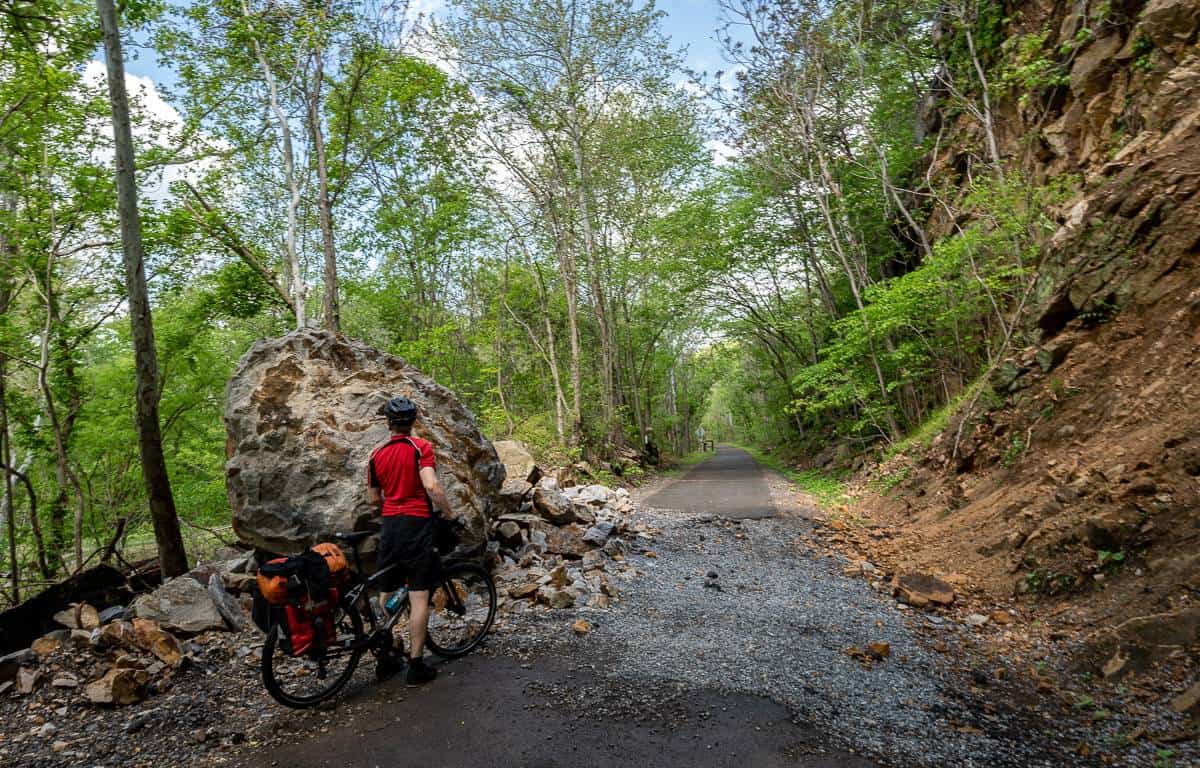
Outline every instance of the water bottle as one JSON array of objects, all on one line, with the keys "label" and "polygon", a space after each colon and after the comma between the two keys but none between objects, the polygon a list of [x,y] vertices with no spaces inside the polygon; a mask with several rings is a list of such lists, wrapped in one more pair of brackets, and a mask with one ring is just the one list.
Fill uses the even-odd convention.
[{"label": "water bottle", "polygon": [[407,594],[407,588],[401,588],[390,596],[386,602],[385,606],[389,614],[395,614],[401,606]]}]

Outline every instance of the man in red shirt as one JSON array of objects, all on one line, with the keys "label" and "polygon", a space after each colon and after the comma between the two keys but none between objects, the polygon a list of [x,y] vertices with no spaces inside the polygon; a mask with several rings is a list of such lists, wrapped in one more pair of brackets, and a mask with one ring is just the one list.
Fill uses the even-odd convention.
[{"label": "man in red shirt", "polygon": [[[417,416],[417,406],[405,397],[393,397],[383,408],[392,434],[389,440],[373,452],[368,463],[368,491],[370,502],[381,508],[382,522],[378,568],[397,565],[382,586],[389,592],[404,584],[409,588],[410,611],[410,655],[406,679],[409,684],[421,684],[436,678],[436,671],[423,663],[423,653],[429,615],[430,590],[437,585],[440,563],[434,544],[434,509],[448,510],[449,506],[445,493],[436,476],[433,446],[427,441],[410,435]],[[391,672],[383,661],[380,672],[384,677]]]}]

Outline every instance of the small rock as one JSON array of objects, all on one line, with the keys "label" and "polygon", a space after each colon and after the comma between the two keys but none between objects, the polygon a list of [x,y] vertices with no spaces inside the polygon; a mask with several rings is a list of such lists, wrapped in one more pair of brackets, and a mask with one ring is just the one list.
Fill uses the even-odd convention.
[{"label": "small rock", "polygon": [[496,530],[496,534],[497,538],[502,545],[511,549],[515,549],[522,544],[521,528],[515,521],[507,520],[500,523]]},{"label": "small rock", "polygon": [[84,696],[93,704],[110,704],[120,706],[136,703],[144,697],[144,684],[149,676],[139,670],[114,668],[108,671],[103,677],[84,686]]},{"label": "small rock", "polygon": [[586,553],[583,557],[581,563],[581,568],[586,571],[605,568],[605,553],[601,550],[593,550]]},{"label": "small rock", "polygon": [[578,635],[584,635],[588,633],[592,630],[592,625],[587,620],[580,618],[575,621],[572,626],[572,630]]},{"label": "small rock", "polygon": [[538,583],[534,582],[530,582],[525,584],[510,588],[508,592],[509,596],[516,599],[522,599],[531,597],[537,594],[540,587]]},{"label": "small rock", "polygon": [[36,735],[42,738],[47,738],[57,733],[58,729],[52,722],[46,722],[38,728]]},{"label": "small rock", "polygon": [[882,660],[890,657],[891,651],[889,642],[884,641],[874,641],[867,644],[866,653],[877,660]]},{"label": "small rock", "polygon": [[101,630],[97,641],[98,645],[105,648],[128,648],[135,645],[133,625],[129,622],[122,620],[118,620],[104,626]]},{"label": "small rock", "polygon": [[67,689],[73,689],[79,687],[79,682],[75,677],[68,675],[63,675],[53,679],[51,683],[52,687]]},{"label": "small rock", "polygon": [[61,753],[69,747],[69,743],[65,741],[59,740],[52,743],[51,748],[52,752],[57,753]]},{"label": "small rock", "polygon": [[543,473],[536,463],[526,446],[521,442],[509,440],[501,440],[492,443],[500,461],[504,465],[506,472],[506,479],[513,480],[521,479],[531,484],[536,484],[541,480]]},{"label": "small rock", "polygon": [[1001,610],[996,610],[989,614],[988,618],[993,623],[999,625],[1007,625],[1012,623],[1014,617],[1009,612]]},{"label": "small rock", "polygon": [[1175,712],[1182,713],[1200,713],[1200,682],[1197,682],[1185,691],[1171,700],[1170,706]]},{"label": "small rock", "polygon": [[114,621],[127,619],[129,617],[128,613],[128,609],[123,606],[113,606],[100,611],[98,618],[101,624],[106,624]]},{"label": "small rock", "polygon": [[153,592],[139,597],[132,605],[132,613],[139,618],[153,620],[169,631],[177,631],[188,634],[226,629],[226,622],[208,590],[194,579],[188,576],[180,576],[167,581]]},{"label": "small rock", "polygon": [[1154,480],[1148,477],[1140,477],[1132,482],[1127,488],[1126,493],[1129,495],[1136,495],[1149,496],[1154,494],[1157,490],[1157,486]]},{"label": "small rock", "polygon": [[963,623],[970,627],[977,628],[984,626],[988,621],[988,617],[977,613],[972,613],[964,618]]},{"label": "small rock", "polygon": [[[61,647],[63,638],[56,633],[50,633],[33,641],[31,645],[31,649],[33,653],[40,657],[44,657],[49,655]],[[69,633],[63,633],[69,638]]]},{"label": "small rock", "polygon": [[600,522],[587,529],[583,535],[583,541],[598,546],[603,546],[614,531],[614,524],[606,522]]},{"label": "small rock", "polygon": [[545,520],[557,526],[565,525],[575,521],[574,505],[571,500],[558,491],[540,487],[534,489],[533,500],[534,510]]},{"label": "small rock", "polygon": [[42,680],[42,675],[41,671],[35,668],[29,668],[23,667],[18,670],[16,677],[16,689],[19,694],[30,694]]},{"label": "small rock", "polygon": [[151,653],[160,660],[173,667],[177,667],[182,663],[183,652],[177,639],[170,633],[160,627],[153,621],[146,619],[134,619],[133,623],[134,639],[138,647]]},{"label": "small rock", "polygon": [[539,601],[544,603],[555,609],[560,609],[573,607],[575,603],[575,596],[569,591],[562,589],[558,589],[548,586],[544,586],[539,588],[538,597]]},{"label": "small rock", "polygon": [[226,589],[222,577],[218,574],[214,574],[209,578],[208,591],[213,603],[216,607],[218,612],[232,631],[239,632],[246,626],[246,616],[239,603]]}]

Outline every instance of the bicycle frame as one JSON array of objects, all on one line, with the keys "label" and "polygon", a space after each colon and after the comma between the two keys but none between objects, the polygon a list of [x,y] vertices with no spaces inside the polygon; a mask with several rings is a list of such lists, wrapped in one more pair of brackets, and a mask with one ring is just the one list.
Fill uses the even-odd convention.
[{"label": "bicycle frame", "polygon": [[[390,615],[382,625],[378,624],[374,610],[370,604],[371,597],[367,594],[372,591],[379,593],[384,590],[378,588],[379,582],[389,573],[400,566],[395,564],[386,567],[365,578],[357,575],[363,573],[357,546],[353,550],[357,581],[343,596],[340,601],[344,605],[354,606],[362,602],[366,603],[366,619],[370,624],[371,630],[365,633],[365,637],[349,646],[348,650],[366,649],[374,646],[385,633],[390,634],[409,599],[406,593],[400,607]],[[461,602],[456,590],[449,588],[449,581],[443,581],[442,586],[446,586],[448,606],[453,612],[461,616],[466,613],[466,608]]]}]

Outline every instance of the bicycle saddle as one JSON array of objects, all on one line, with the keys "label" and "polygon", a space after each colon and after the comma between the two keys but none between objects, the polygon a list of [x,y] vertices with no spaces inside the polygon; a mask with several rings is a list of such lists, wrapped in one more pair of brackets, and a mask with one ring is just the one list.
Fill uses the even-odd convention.
[{"label": "bicycle saddle", "polygon": [[359,531],[357,532],[341,532],[334,534],[334,538],[351,546],[356,546],[358,543],[374,534],[374,531]]}]

